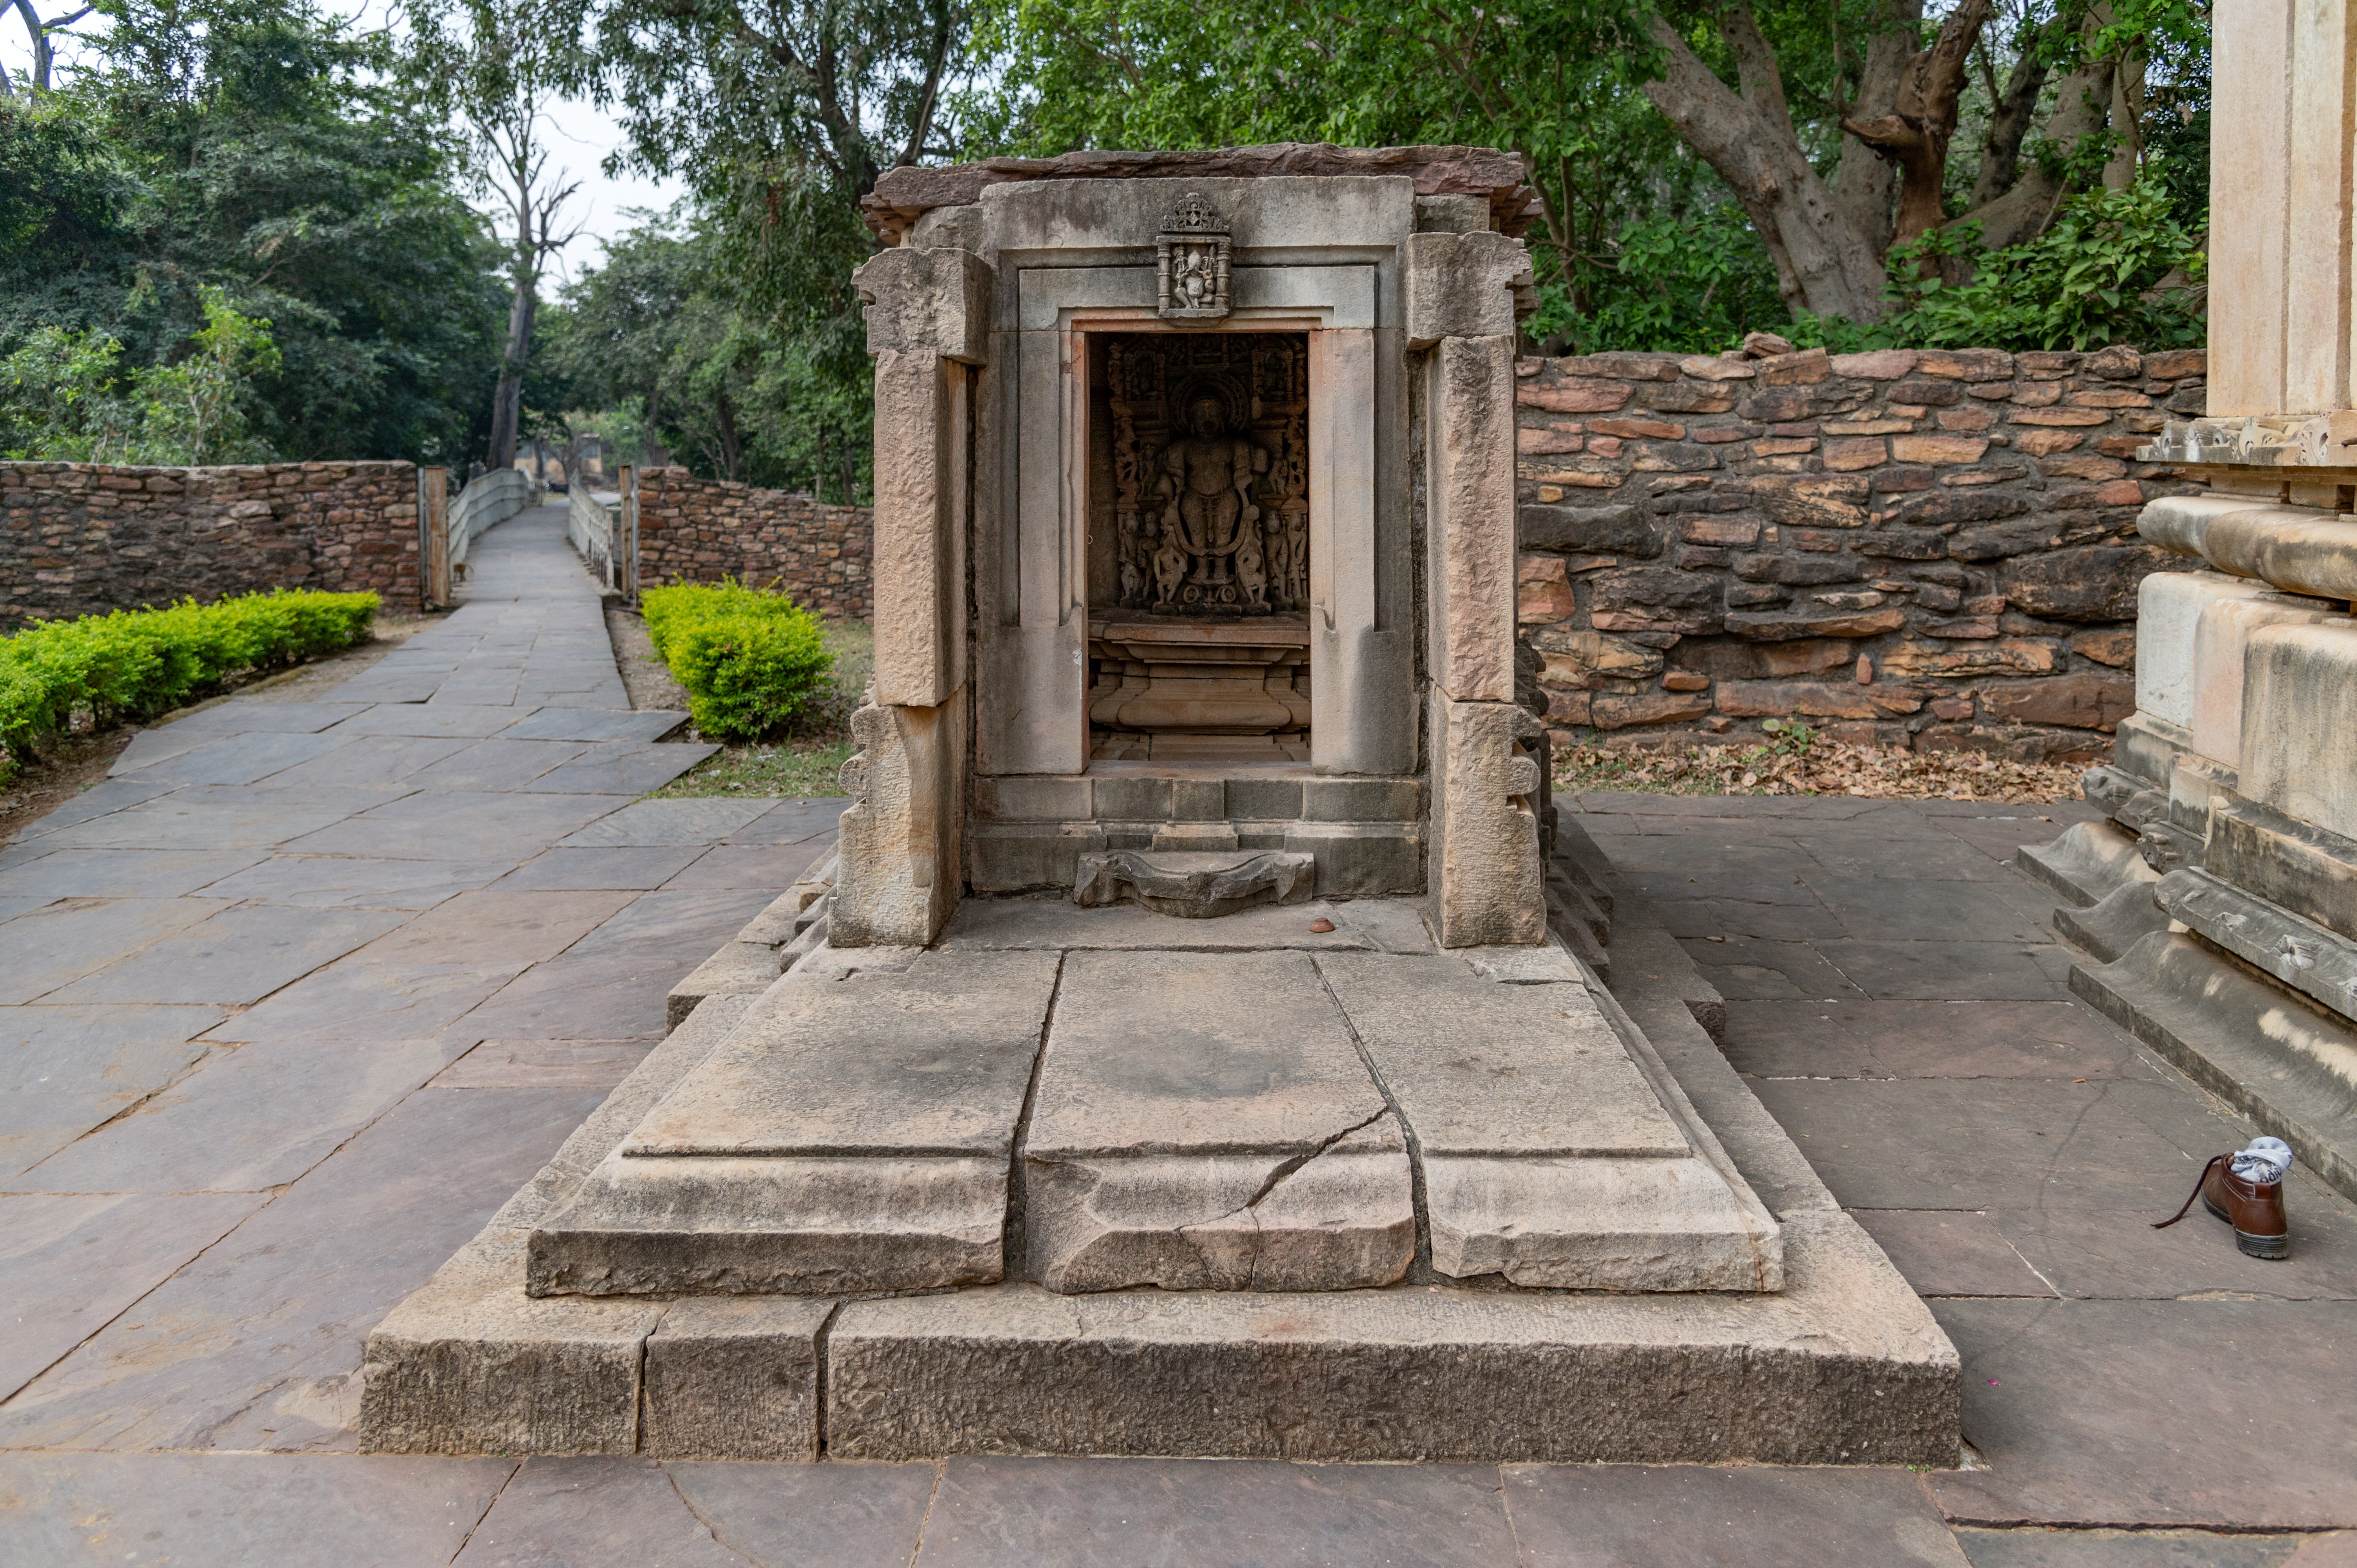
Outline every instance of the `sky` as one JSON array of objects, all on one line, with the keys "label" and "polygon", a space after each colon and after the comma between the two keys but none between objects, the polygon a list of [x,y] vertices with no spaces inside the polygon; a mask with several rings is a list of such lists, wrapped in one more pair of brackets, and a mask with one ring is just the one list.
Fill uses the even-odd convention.
[{"label": "sky", "polygon": [[[559,258],[558,270],[565,276],[599,263],[603,241],[619,235],[631,226],[624,212],[630,208],[662,209],[669,206],[684,189],[678,180],[653,182],[632,177],[611,177],[598,167],[607,156],[623,144],[624,135],[612,118],[587,102],[552,102],[546,122],[552,166],[564,166],[581,188],[567,210],[573,222],[583,224],[582,236]],[[12,5],[0,16],[0,61],[16,80],[29,74],[32,53],[24,24]],[[34,0],[44,18],[78,10],[82,0]],[[328,7],[367,18],[367,5],[328,0]],[[71,42],[62,42],[59,50],[61,64],[70,66],[75,53]],[[500,209],[490,200],[477,202],[497,219]],[[81,33],[101,20],[93,16],[74,30]]]}]

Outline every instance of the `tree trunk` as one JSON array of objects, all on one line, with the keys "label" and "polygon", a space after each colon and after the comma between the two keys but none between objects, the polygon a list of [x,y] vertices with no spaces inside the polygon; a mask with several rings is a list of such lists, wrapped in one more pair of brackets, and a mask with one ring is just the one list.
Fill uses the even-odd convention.
[{"label": "tree trunk", "polygon": [[522,383],[536,315],[536,294],[533,279],[519,268],[500,379],[496,388],[490,442],[489,469],[495,470],[512,467],[520,434]]},{"label": "tree trunk", "polygon": [[1792,125],[1773,62],[1746,5],[1739,5],[1724,18],[1742,65],[1746,93],[1739,97],[1702,63],[1678,33],[1657,16],[1649,33],[1667,55],[1665,75],[1642,89],[1684,140],[1719,174],[1749,214],[1777,267],[1781,293],[1792,309],[1867,323],[1881,317],[1884,278],[1878,247],[1813,169]]},{"label": "tree trunk", "polygon": [[1964,0],[1945,20],[1932,46],[1910,59],[1889,112],[1867,119],[1844,118],[1841,127],[1893,164],[1900,171],[1901,186],[1892,242],[1910,242],[1945,221],[1943,198],[1946,165],[1972,50],[1993,10],[1992,0]]},{"label": "tree trunk", "polygon": [[[1835,203],[1848,222],[1867,236],[1878,257],[1892,241],[1897,170],[1866,144],[1845,133],[1833,186]],[[1883,28],[1868,40],[1856,101],[1841,112],[1867,117],[1889,113],[1894,106],[1913,55],[1921,16],[1921,0],[1898,0],[1882,14]]]},{"label": "tree trunk", "polygon": [[[1982,244],[1990,249],[2002,249],[2038,236],[2045,231],[2068,188],[2048,166],[2048,159],[2031,160],[2009,189],[1968,212],[1957,221],[1980,221]],[[2103,132],[2108,119],[2115,63],[2105,59],[2067,76],[2058,84],[2055,107],[2046,125],[2046,136],[2057,145],[2057,163],[2067,161],[2086,136]]]},{"label": "tree trunk", "polygon": [[2120,138],[2114,155],[2103,171],[2102,183],[2107,191],[2121,191],[2134,184],[2140,163],[2143,140],[2142,122],[2146,104],[2146,60],[2140,52],[2130,50],[2116,64],[2110,100],[2110,124]]},{"label": "tree trunk", "polygon": [[2042,40],[2034,35],[2025,44],[1996,103],[1986,133],[1981,160],[1971,199],[1973,209],[1984,207],[2009,190],[2018,178],[2022,147],[2034,121],[2038,103],[2050,72],[2039,48]]},{"label": "tree trunk", "polygon": [[715,411],[718,439],[718,454],[722,478],[732,481],[742,478],[742,446],[731,403],[725,392],[716,394]]}]

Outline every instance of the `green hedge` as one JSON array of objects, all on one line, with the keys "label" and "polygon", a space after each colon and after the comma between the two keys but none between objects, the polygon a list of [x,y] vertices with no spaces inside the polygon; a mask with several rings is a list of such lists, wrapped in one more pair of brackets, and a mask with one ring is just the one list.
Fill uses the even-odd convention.
[{"label": "green hedge", "polygon": [[640,605],[655,650],[689,694],[691,714],[699,732],[713,739],[738,741],[762,739],[784,732],[827,697],[834,654],[825,647],[821,623],[781,593],[760,591],[728,579],[717,585],[688,585],[646,590]]},{"label": "green hedge", "polygon": [[379,601],[375,595],[278,591],[199,606],[189,600],[162,610],[121,611],[68,621],[38,622],[0,641],[0,785],[81,718],[94,729],[160,714],[231,675],[297,663],[365,639]]}]

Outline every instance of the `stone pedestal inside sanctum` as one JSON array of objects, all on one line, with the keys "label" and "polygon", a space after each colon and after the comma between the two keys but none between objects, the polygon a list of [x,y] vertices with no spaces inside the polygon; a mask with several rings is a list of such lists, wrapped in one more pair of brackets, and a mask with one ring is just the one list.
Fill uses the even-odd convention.
[{"label": "stone pedestal inside sanctum", "polygon": [[876,687],[858,714],[837,857],[673,994],[677,1030],[483,1235],[372,1335],[362,1425],[371,1449],[886,1458],[965,1452],[1953,1464],[1958,1453],[1959,1363],[1928,1311],[1821,1185],[1702,1030],[1724,1006],[1549,798],[1545,732],[1515,694],[1513,340],[1531,291],[1517,160],[1479,148],[1272,148],[895,171],[871,204],[888,247],[858,272],[877,365]]},{"label": "stone pedestal inside sanctum", "polygon": [[2180,554],[2184,570],[2147,577],[2139,600],[2136,713],[2120,725],[2115,762],[2087,774],[2086,797],[2108,813],[2023,856],[2072,902],[2058,919],[2102,961],[2073,971],[2073,988],[2282,1138],[2327,1181],[2357,1197],[2357,623],[2349,613],[2357,594],[2357,309],[2352,309],[2352,243],[2357,148],[2305,127],[2345,124],[2357,101],[2346,0],[2300,9],[2239,2],[2218,9],[2214,85],[2221,134],[2213,145],[2207,417],[2167,426],[2140,456],[2212,480],[2210,494],[2154,500],[2138,523],[2147,540]]}]

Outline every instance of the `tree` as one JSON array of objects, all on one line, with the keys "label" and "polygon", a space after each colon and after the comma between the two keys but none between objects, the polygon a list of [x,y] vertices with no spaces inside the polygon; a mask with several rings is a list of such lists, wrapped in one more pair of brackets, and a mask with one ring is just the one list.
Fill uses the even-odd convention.
[{"label": "tree", "polygon": [[[2010,42],[1986,38],[1996,0],[1964,0],[1933,22],[1917,0],[1739,0],[1695,11],[1643,0],[1421,0],[1375,10],[1352,0],[995,0],[980,28],[1009,60],[975,120],[1012,151],[1116,145],[1105,134],[1150,130],[1164,145],[1284,139],[1483,142],[1518,151],[1544,205],[1534,241],[1544,283],[1574,298],[1598,288],[1581,276],[1610,262],[1584,208],[1598,184],[1614,185],[1623,223],[1642,223],[1680,200],[1675,160],[1657,159],[1598,182],[1585,171],[1600,105],[1640,93],[1747,217],[1792,313],[1871,322],[1886,310],[1884,256],[1892,244],[1968,217],[1992,247],[2032,238],[2120,142],[2115,115],[2138,112],[2112,90],[2122,61],[2141,59],[2156,37],[2190,38],[2206,25],[2191,0],[2029,0]],[[1986,128],[1979,195],[1967,209],[1952,177],[1952,146],[1968,105]]]},{"label": "tree", "polygon": [[[14,7],[27,30],[34,61],[28,85],[33,94],[49,91],[55,56],[51,36],[62,32],[91,15],[97,7],[88,4],[69,14],[45,20],[39,16],[34,0],[14,0]],[[15,91],[15,86],[4,65],[0,65],[0,95]]]},{"label": "tree", "polygon": [[19,349],[39,328],[104,331],[132,370],[178,361],[207,322],[205,289],[215,286],[242,316],[270,321],[279,368],[255,371],[253,438],[285,456],[461,457],[471,407],[486,405],[498,360],[496,252],[457,187],[461,154],[440,113],[400,81],[389,40],[322,17],[304,0],[107,0],[111,26],[57,89],[36,102],[0,101],[0,355]]},{"label": "tree", "polygon": [[786,332],[740,298],[717,221],[687,201],[666,215],[639,213],[640,226],[608,245],[602,265],[584,270],[565,291],[537,363],[550,378],[539,396],[565,398],[592,423],[606,410],[627,410],[630,424],[657,438],[698,473],[856,502],[867,487],[871,410],[864,380],[848,381],[813,355],[812,337]]}]

